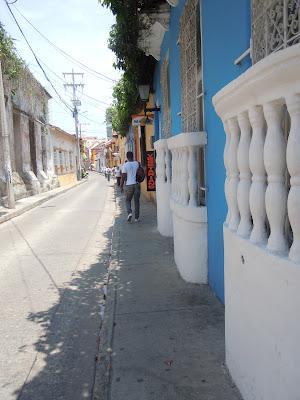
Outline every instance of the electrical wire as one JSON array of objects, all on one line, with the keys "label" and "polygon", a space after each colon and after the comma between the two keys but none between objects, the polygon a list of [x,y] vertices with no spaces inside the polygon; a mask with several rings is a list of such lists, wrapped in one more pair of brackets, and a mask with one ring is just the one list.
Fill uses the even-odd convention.
[{"label": "electrical wire", "polygon": [[66,102],[64,100],[56,89],[46,73],[39,60],[30,44],[25,35],[16,18],[10,7],[9,3],[5,0],[7,7],[15,22],[23,37],[32,53],[38,65],[42,71],[46,79],[50,84],[54,91],[57,95],[63,104],[72,112],[73,112],[73,110],[70,105]]},{"label": "electrical wire", "polygon": [[79,65],[88,72],[97,77],[106,80],[116,83],[117,82],[116,80],[109,77],[108,76],[93,69],[88,66],[80,61],[76,59],[72,56],[59,47],[54,43],[51,41],[42,33],[20,12],[16,6],[13,6],[16,10],[29,25],[45,40],[58,51],[64,55],[66,57],[72,60]]}]

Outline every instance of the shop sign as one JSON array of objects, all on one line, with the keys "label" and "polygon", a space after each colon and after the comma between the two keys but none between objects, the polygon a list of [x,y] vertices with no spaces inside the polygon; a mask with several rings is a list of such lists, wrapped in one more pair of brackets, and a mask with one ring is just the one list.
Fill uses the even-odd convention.
[{"label": "shop sign", "polygon": [[153,114],[149,115],[146,115],[148,116],[142,115],[133,115],[132,118],[132,126],[150,125],[153,125],[154,118]]},{"label": "shop sign", "polygon": [[147,181],[147,191],[154,191],[156,190],[155,173],[155,160],[154,151],[149,151],[145,152],[147,153],[146,177]]}]

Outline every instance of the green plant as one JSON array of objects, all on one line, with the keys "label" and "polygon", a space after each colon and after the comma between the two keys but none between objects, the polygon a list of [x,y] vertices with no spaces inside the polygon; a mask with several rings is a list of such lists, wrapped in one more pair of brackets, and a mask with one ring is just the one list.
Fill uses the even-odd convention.
[{"label": "green plant", "polygon": [[154,0],[99,0],[100,4],[109,8],[116,17],[116,22],[112,27],[108,43],[108,47],[116,54],[116,61],[113,67],[124,71],[122,78],[115,86],[113,91],[112,120],[113,129],[124,136],[127,132],[131,117],[131,115],[137,111],[139,106],[138,83],[151,83],[155,62],[152,57],[147,57],[138,47],[138,40],[140,31],[143,27],[141,21],[140,15],[147,12],[159,2]]},{"label": "green plant", "polygon": [[2,24],[0,22],[0,59],[2,63],[3,72],[9,79],[13,79],[17,77],[23,65],[22,61],[16,54],[13,39],[9,36],[7,34]]}]

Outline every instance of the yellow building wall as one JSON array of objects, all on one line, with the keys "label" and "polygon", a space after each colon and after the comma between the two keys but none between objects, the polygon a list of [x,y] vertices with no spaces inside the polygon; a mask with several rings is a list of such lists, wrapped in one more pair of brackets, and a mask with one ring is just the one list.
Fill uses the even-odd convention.
[{"label": "yellow building wall", "polygon": [[71,184],[76,183],[77,180],[76,173],[68,173],[70,174],[59,175],[57,176],[59,183],[60,186],[63,186]]}]

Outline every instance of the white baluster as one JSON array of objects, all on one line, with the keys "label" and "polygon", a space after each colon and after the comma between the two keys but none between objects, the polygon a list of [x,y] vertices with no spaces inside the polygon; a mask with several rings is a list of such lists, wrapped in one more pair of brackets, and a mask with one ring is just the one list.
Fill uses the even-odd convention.
[{"label": "white baluster", "polygon": [[166,177],[165,170],[165,149],[163,148],[159,148],[158,150],[157,148],[156,167],[156,180],[159,182],[165,182],[165,175]]},{"label": "white baluster", "polygon": [[175,161],[175,149],[173,149],[171,150],[172,156],[172,161],[171,165],[172,173],[171,192],[171,197],[172,195],[173,200],[175,200],[175,186],[176,182],[175,167],[176,162]]},{"label": "white baluster", "polygon": [[171,181],[171,162],[170,151],[167,147],[165,150],[165,158],[166,174],[166,178],[168,183],[172,182]]},{"label": "white baluster", "polygon": [[230,131],[230,141],[228,153],[228,161],[229,171],[230,175],[228,192],[229,196],[230,214],[230,218],[228,227],[232,230],[236,230],[239,224],[240,218],[237,200],[237,191],[239,180],[239,172],[237,162],[237,153],[239,141],[239,127],[236,118],[230,118],[228,121],[228,128]]},{"label": "white baluster", "polygon": [[284,137],[282,129],[283,105],[281,101],[274,101],[264,105],[264,112],[266,121],[268,126],[264,148],[264,160],[265,166],[268,176],[268,183],[265,200],[266,204],[266,210],[270,226],[270,234],[267,248],[272,251],[281,253],[287,251],[287,242],[284,233],[284,228],[287,209],[287,191],[285,185],[286,155],[286,141]]},{"label": "white baluster", "polygon": [[225,120],[223,123],[225,132],[226,134],[226,141],[223,154],[224,164],[226,172],[226,176],[224,186],[225,196],[228,210],[227,213],[226,217],[225,224],[228,225],[230,218],[229,197],[229,179],[230,181],[229,174],[228,155],[230,139],[230,133],[227,122]]},{"label": "white baluster", "polygon": [[265,137],[265,124],[262,106],[255,106],[249,110],[249,117],[252,128],[252,137],[249,152],[249,164],[252,175],[252,181],[249,198],[250,206],[253,222],[253,228],[250,237],[251,242],[262,244],[266,242],[267,236],[265,223],[266,223],[265,193],[266,189],[266,175],[263,157],[263,152]]},{"label": "white baluster", "polygon": [[182,148],[178,148],[178,200],[179,204],[182,204],[183,202],[183,194],[182,190],[183,176],[183,170],[182,166],[183,158],[183,153]]},{"label": "white baluster", "polygon": [[179,201],[179,168],[178,170],[179,162],[179,154],[178,149],[175,149],[174,153],[175,155],[175,201]]},{"label": "white baluster", "polygon": [[189,194],[188,181],[189,177],[188,170],[188,149],[187,147],[183,147],[182,150],[182,176],[182,204],[186,206],[188,205],[189,199]]},{"label": "white baluster", "polygon": [[287,149],[287,164],[291,179],[290,181],[291,185],[288,198],[288,213],[291,226],[293,233],[293,242],[289,254],[290,259],[296,262],[300,262],[300,95],[295,95],[287,98],[287,105],[291,120],[291,127],[288,140]]},{"label": "white baluster", "polygon": [[189,199],[189,206],[193,207],[197,207],[197,153],[198,147],[194,146],[189,146],[188,170],[188,175],[189,175],[188,179]]},{"label": "white baluster", "polygon": [[237,196],[238,204],[241,217],[237,232],[240,235],[244,237],[249,237],[252,227],[250,210],[249,197],[250,190],[251,184],[251,174],[249,166],[249,150],[251,138],[251,127],[248,116],[248,112],[244,112],[238,115],[238,121],[241,133],[240,140],[238,148],[237,160],[240,173],[240,179],[238,187]]}]

